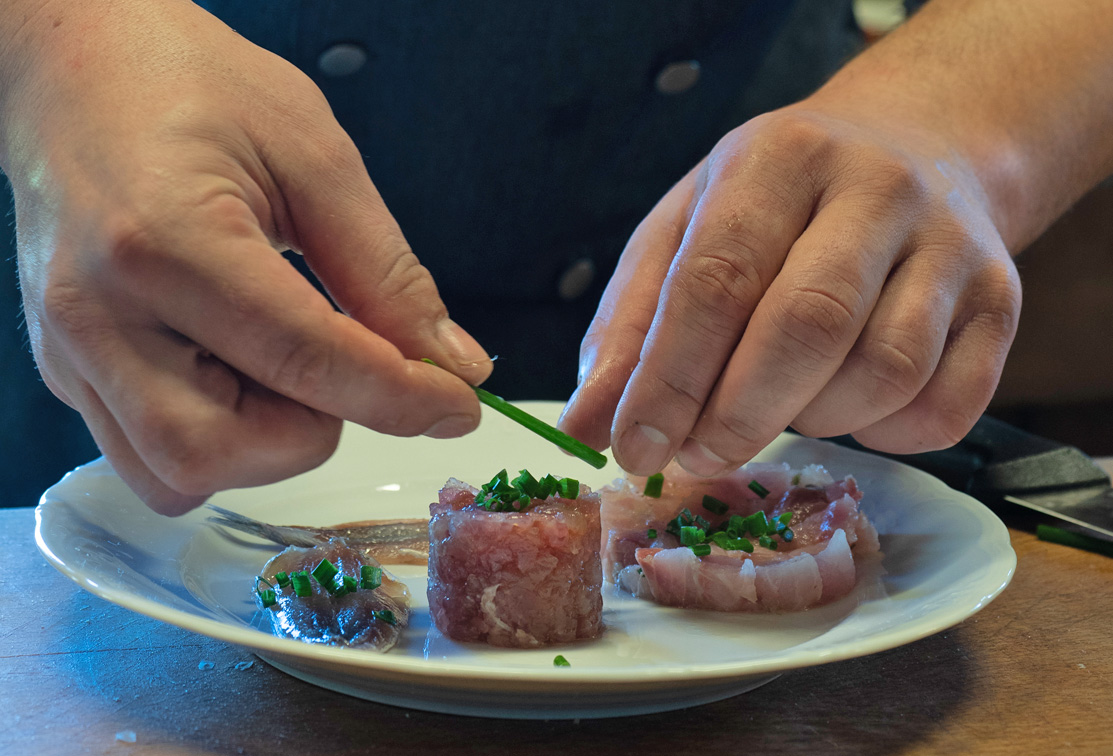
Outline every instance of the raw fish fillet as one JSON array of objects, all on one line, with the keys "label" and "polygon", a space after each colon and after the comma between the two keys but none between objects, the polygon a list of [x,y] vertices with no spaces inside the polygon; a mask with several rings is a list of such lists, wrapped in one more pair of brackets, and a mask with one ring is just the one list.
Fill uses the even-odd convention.
[{"label": "raw fish fillet", "polygon": [[[365,648],[387,651],[396,644],[409,619],[409,592],[406,586],[383,570],[381,587],[374,589],[361,589],[338,597],[330,594],[314,579],[310,580],[312,596],[297,597],[292,587],[276,588],[277,606],[261,610],[270,618],[274,634],[310,643]],[[333,539],[327,543],[312,548],[290,547],[274,557],[263,567],[262,576],[272,583],[278,572],[311,571],[326,558],[343,574],[359,580],[363,564],[378,568],[379,563],[364,550],[352,546],[341,539]],[[385,610],[393,614],[393,622],[386,620],[381,613]]]},{"label": "raw fish fillet", "polygon": [[[605,572],[622,590],[665,605],[722,611],[799,611],[844,597],[854,589],[857,573],[855,562],[879,553],[880,546],[876,531],[858,505],[863,495],[852,476],[836,482],[820,465],[792,471],[787,464],[751,464],[719,479],[696,478],[674,464],[664,471],[665,482],[660,499],[643,496],[645,478],[630,478],[600,490]],[[699,557],[665,528],[684,508],[706,519],[712,530],[734,515],[746,517],[760,510],[771,520],[786,512],[792,512],[792,541],[777,540],[777,550],[762,547],[752,538],[753,553],[710,546],[710,555]],[[701,506],[707,494],[728,505],[727,513],[714,514]],[[768,492],[764,499],[748,487],[756,479]]]}]

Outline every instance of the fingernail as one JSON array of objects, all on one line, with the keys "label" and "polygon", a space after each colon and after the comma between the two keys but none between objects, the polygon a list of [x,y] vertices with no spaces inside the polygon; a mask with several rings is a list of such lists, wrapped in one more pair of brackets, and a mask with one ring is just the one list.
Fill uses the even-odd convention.
[{"label": "fingernail", "polygon": [[423,432],[423,436],[439,439],[454,438],[462,436],[474,430],[478,425],[478,419],[471,415],[455,414],[442,419]]},{"label": "fingernail", "polygon": [[651,474],[663,468],[668,461],[670,445],[666,435],[653,427],[641,424],[635,424],[624,432],[619,442],[616,454],[625,470],[635,474]]},{"label": "fingernail", "polygon": [[474,367],[486,364],[490,365],[491,360],[486,351],[477,341],[460,326],[451,319],[446,318],[437,324],[437,335],[440,342],[448,352],[457,362],[460,367]]},{"label": "fingernail", "polygon": [[712,452],[694,439],[688,437],[682,445],[677,455],[677,462],[686,470],[695,475],[703,477],[711,477],[725,472],[728,466],[725,460]]}]

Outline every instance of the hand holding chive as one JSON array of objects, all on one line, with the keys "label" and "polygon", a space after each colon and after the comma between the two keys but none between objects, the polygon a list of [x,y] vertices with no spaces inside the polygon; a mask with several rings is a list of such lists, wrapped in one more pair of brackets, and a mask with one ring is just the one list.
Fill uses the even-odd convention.
[{"label": "hand holding chive", "polygon": [[[564,450],[598,469],[605,467],[608,459],[601,453],[534,416],[515,406],[506,400],[481,388],[472,386],[477,398],[483,403]],[[424,357],[422,361],[437,366],[436,362]]]}]

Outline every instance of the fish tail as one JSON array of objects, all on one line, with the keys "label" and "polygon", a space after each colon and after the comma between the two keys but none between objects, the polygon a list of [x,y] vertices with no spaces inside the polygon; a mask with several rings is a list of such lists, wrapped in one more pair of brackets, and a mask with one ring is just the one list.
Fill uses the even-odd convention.
[{"label": "fish tail", "polygon": [[314,547],[322,544],[322,539],[310,530],[289,526],[275,526],[211,504],[206,504],[217,515],[206,518],[209,522],[251,534],[284,546]]}]

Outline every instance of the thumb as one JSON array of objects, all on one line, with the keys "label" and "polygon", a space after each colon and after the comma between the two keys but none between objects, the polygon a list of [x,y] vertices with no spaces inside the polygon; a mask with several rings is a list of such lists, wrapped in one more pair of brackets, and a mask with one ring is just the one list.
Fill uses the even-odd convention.
[{"label": "thumb", "polygon": [[337,124],[335,133],[324,139],[333,141],[331,148],[303,150],[293,150],[294,159],[284,159],[281,172],[270,166],[285,202],[294,242],[332,297],[349,316],[396,346],[407,359],[429,358],[473,385],[487,379],[493,366],[487,352],[462,328],[451,319],[428,270],[420,264],[368,175],[357,148]]}]

